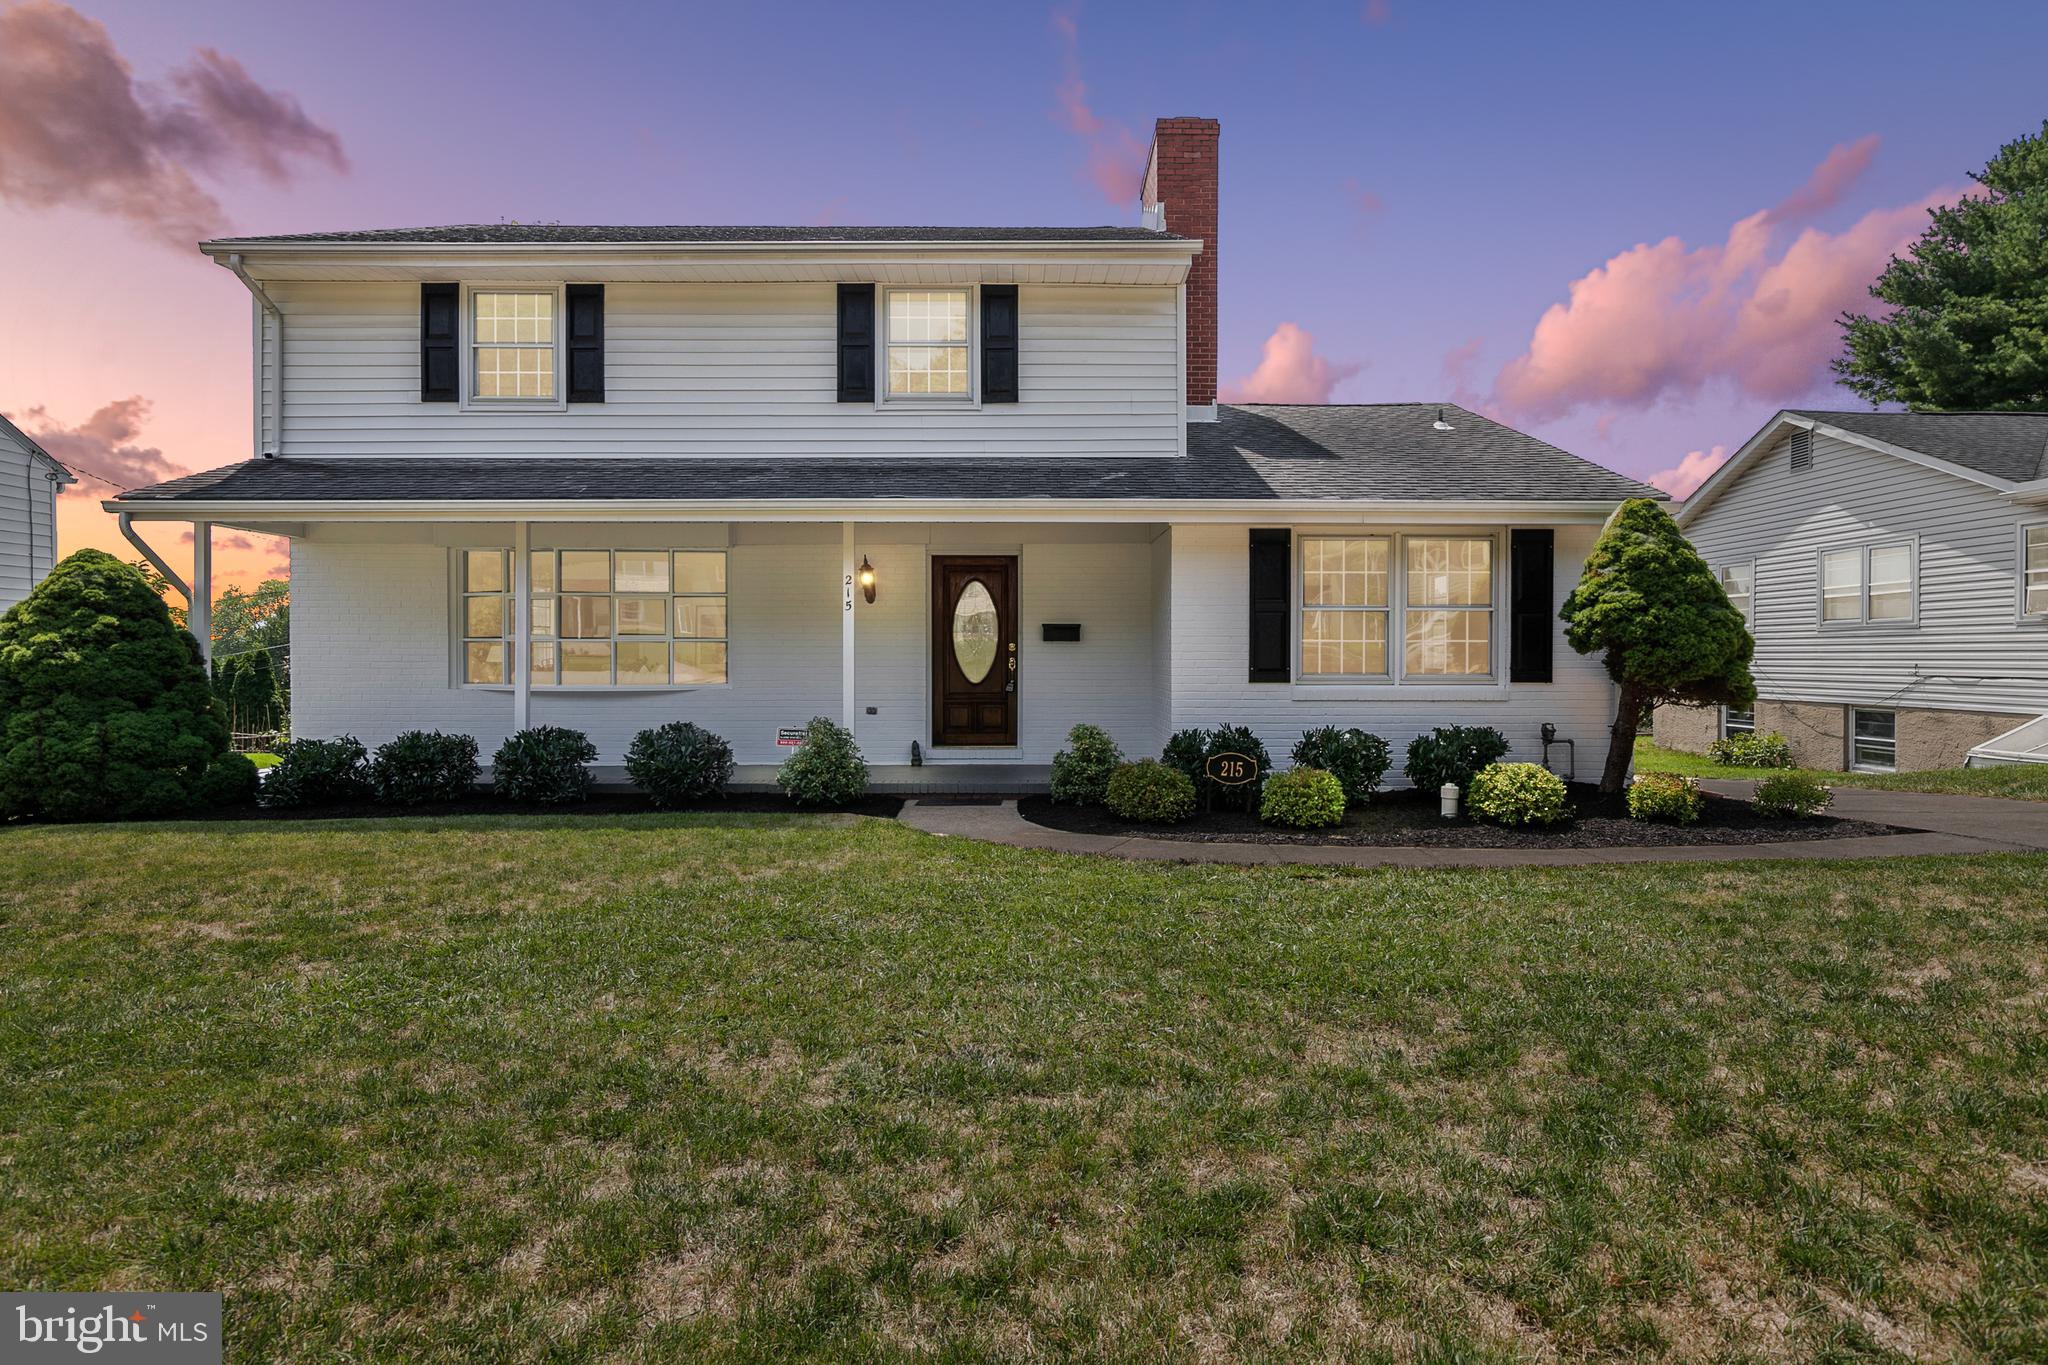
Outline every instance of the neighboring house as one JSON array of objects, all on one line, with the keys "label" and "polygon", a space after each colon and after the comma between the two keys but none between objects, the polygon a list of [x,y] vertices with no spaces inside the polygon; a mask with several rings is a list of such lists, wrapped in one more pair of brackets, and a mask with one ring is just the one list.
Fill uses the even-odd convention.
[{"label": "neighboring house", "polygon": [[4,416],[0,414],[0,613],[25,597],[54,566],[56,555],[56,528],[55,505],[58,489],[76,481],[69,471]]},{"label": "neighboring house", "polygon": [[1139,227],[1030,228],[464,227],[235,239],[203,245],[256,293],[256,443],[263,457],[124,495],[107,505],[140,521],[218,523],[292,537],[295,731],[380,742],[414,727],[472,733],[488,755],[509,732],[543,722],[587,731],[612,767],[641,728],[687,718],[731,741],[745,781],[764,781],[812,716],[843,720],[885,784],[1034,786],[1076,722],[1103,724],[1132,756],[1155,754],[1176,728],[1249,724],[1281,761],[1307,727],[1363,726],[1396,745],[1443,723],[1497,725],[1523,758],[1541,758],[1544,725],[1579,743],[1581,772],[1597,768],[1614,696],[1603,668],[1565,648],[1556,614],[1603,522],[1621,500],[1655,491],[1453,405],[1219,406],[1216,401],[1217,124],[1176,118],[1159,123]]},{"label": "neighboring house", "polygon": [[2048,757],[2048,413],[1897,413],[1795,411],[1780,412],[1679,508],[1676,518],[1751,622],[1759,699],[1752,713],[1664,707],[1656,719],[1656,739],[1667,746],[1698,751],[1720,734],[1751,729],[1783,732],[1800,764],[1827,769],[1909,770]]}]

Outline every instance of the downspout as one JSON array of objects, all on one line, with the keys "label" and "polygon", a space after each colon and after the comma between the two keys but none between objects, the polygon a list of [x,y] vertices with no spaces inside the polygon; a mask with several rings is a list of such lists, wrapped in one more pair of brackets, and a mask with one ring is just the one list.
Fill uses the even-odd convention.
[{"label": "downspout", "polygon": [[187,599],[189,611],[194,599],[192,590],[186,583],[149,544],[142,539],[133,527],[130,513],[121,511],[116,518],[120,532],[132,545],[136,547],[150,564]]},{"label": "downspout", "polygon": [[260,411],[263,395],[259,395],[258,434],[257,449],[254,454],[268,456],[274,455],[282,444],[283,388],[286,337],[283,311],[248,272],[241,253],[231,253],[220,263],[240,280],[273,320],[276,339],[276,358],[269,384],[274,393],[271,409],[277,420],[277,439],[272,449],[264,449],[268,442]]}]

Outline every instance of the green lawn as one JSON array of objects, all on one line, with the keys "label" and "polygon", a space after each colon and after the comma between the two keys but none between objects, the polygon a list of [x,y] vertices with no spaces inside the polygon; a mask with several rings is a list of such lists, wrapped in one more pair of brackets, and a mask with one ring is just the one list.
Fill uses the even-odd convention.
[{"label": "green lawn", "polygon": [[[2048,765],[2010,765],[1977,769],[1944,769],[1892,774],[1802,770],[1830,785],[2048,801]],[[1661,748],[1647,738],[1638,738],[1634,751],[1637,772],[1672,772],[1704,778],[1743,779],[1764,778],[1782,770],[1722,766],[1705,756]]]},{"label": "green lawn", "polygon": [[1869,1358],[2043,1358],[2048,1344],[2048,857],[1380,873],[1132,864],[933,839],[887,821],[643,816],[26,829],[0,836],[0,1282],[11,1288],[222,1288],[231,1361],[1098,1358]]},{"label": "green lawn", "polygon": [[252,752],[246,755],[259,770],[275,766],[280,760],[280,756],[274,753],[262,752]]}]

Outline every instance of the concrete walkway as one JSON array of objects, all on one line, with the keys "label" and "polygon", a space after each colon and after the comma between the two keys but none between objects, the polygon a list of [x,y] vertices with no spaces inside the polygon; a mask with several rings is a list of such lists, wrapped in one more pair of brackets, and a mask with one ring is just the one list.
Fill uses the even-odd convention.
[{"label": "concrete walkway", "polygon": [[[1495,868],[1599,864],[1742,861],[1773,859],[1824,860],[1901,856],[2048,851],[2048,803],[1840,788],[1829,814],[1912,830],[1897,835],[1752,844],[1548,849],[1295,845],[1184,841],[1065,832],[1033,824],[1019,815],[1014,798],[983,805],[907,803],[898,819],[928,833],[1052,851],[1104,854],[1130,859],[1202,863]],[[1701,784],[1720,795],[1746,797],[1751,783],[1710,782]]]}]

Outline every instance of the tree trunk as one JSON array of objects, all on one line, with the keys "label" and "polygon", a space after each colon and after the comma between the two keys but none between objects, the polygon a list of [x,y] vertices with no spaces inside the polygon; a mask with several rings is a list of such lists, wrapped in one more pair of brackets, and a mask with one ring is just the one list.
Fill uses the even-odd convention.
[{"label": "tree trunk", "polygon": [[1616,718],[1610,730],[1610,745],[1599,789],[1605,795],[1619,794],[1624,788],[1631,763],[1643,700],[1642,694],[1637,689],[1625,685],[1621,687]]}]

